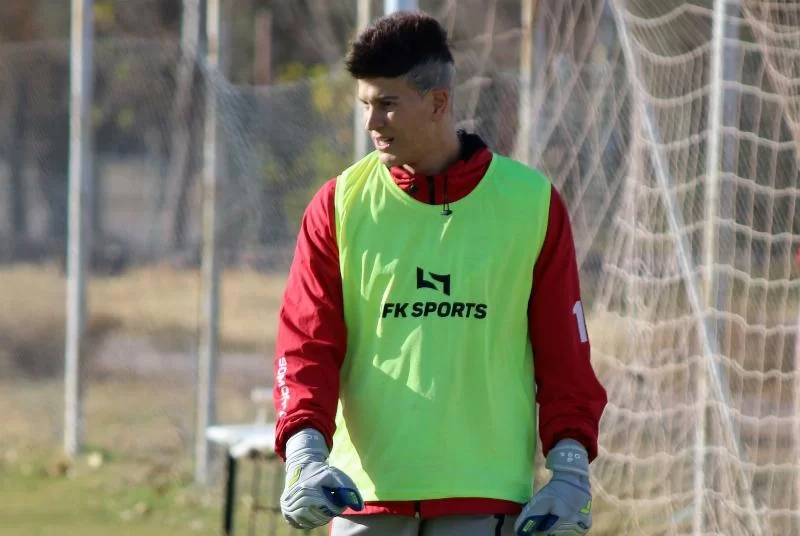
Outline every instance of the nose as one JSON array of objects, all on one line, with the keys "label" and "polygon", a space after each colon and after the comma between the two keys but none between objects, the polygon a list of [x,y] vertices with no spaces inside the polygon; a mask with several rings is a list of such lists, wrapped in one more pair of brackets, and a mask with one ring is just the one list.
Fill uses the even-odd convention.
[{"label": "nose", "polygon": [[376,130],[384,126],[384,119],[383,115],[380,111],[375,109],[374,107],[370,107],[365,110],[365,126],[366,130],[371,131]]}]

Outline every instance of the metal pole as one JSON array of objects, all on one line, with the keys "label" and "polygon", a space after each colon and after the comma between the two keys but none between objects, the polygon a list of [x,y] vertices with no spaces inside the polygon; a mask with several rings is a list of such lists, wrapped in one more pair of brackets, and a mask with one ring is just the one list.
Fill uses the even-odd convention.
[{"label": "metal pole", "polygon": [[90,250],[91,230],[92,159],[93,155],[90,108],[93,92],[93,0],[72,0],[71,21],[70,139],[69,170],[69,200],[65,361],[64,451],[71,456],[77,454],[82,447],[83,425],[83,387],[81,367],[81,351],[84,347],[86,316],[86,286],[88,255]]},{"label": "metal pole", "polygon": [[724,86],[723,61],[725,49],[725,18],[727,11],[726,0],[714,0],[713,19],[709,77],[710,87],[708,119],[708,145],[706,162],[705,205],[704,219],[705,223],[703,260],[705,285],[704,290],[705,305],[709,311],[713,305],[712,300],[715,286],[714,275],[717,253],[717,224],[720,194],[719,193],[720,170],[722,163],[722,129],[724,98]]},{"label": "metal pole", "polygon": [[207,0],[206,35],[206,48],[207,52],[205,80],[206,113],[205,122],[202,213],[202,292],[201,296],[202,318],[197,373],[197,393],[195,439],[195,479],[198,484],[203,485],[207,483],[209,464],[209,445],[204,431],[216,421],[215,393],[218,352],[219,300],[218,229],[217,206],[219,157],[218,149],[217,96],[211,81],[221,62],[221,44],[222,32],[220,0]]},{"label": "metal pole", "polygon": [[[233,536],[234,515],[236,508],[236,495],[237,473],[238,464],[236,458],[230,454],[230,449],[226,449],[226,471],[224,508],[223,509],[223,536]],[[257,496],[254,492],[253,501],[257,500]]]},{"label": "metal pole", "polygon": [[384,14],[388,14],[399,11],[418,11],[418,4],[417,0],[384,0]]},{"label": "metal pole", "polygon": [[[357,161],[367,155],[369,143],[369,137],[366,131],[364,121],[364,112],[362,104],[356,95],[354,98],[354,121],[353,125],[354,141],[354,160]],[[357,21],[357,31],[359,34],[368,26],[371,19],[371,4],[370,0],[358,0]]]},{"label": "metal pole", "polygon": [[517,160],[530,166],[531,142],[531,131],[533,119],[532,103],[533,63],[534,47],[533,32],[535,15],[537,4],[537,0],[522,0],[521,5],[520,65],[518,122],[519,126],[519,132],[517,140]]},{"label": "metal pole", "polygon": [[[798,317],[795,335],[794,370],[794,407],[793,405],[795,423],[794,426],[794,450],[800,449],[800,310],[797,310]],[[800,462],[800,455],[795,451],[794,460],[794,471],[795,487],[794,491],[795,495],[795,499],[794,510],[800,510],[800,473],[798,465]],[[800,248],[796,255],[796,262],[798,270],[800,270]]]},{"label": "metal pole", "polygon": [[[720,137],[722,133],[721,126],[723,102],[723,82],[722,61],[724,50],[724,25],[726,10],[725,0],[714,0],[709,80],[710,86],[708,121],[708,144],[706,165],[703,260],[704,274],[703,301],[704,311],[710,326],[714,325],[712,309],[715,286],[714,276],[717,252],[717,217],[719,202],[719,171],[721,160]],[[693,494],[694,506],[692,529],[693,533],[697,535],[704,533],[706,475],[705,460],[707,441],[706,435],[708,406],[708,378],[705,370],[701,367],[696,375],[695,382],[695,394],[697,407],[694,452]],[[716,340],[715,329],[708,335]]]},{"label": "metal pole", "polygon": [[[735,215],[736,193],[733,188],[721,189],[721,182],[727,174],[737,172],[736,142],[729,136],[725,136],[725,127],[737,127],[738,103],[735,97],[728,95],[728,82],[738,82],[744,53],[740,45],[741,26],[738,17],[741,7],[741,0],[715,1],[713,15],[712,30],[708,124],[709,140],[707,158],[707,178],[705,222],[704,267],[706,284],[705,293],[708,320],[713,330],[712,335],[719,342],[718,349],[721,355],[725,355],[726,347],[722,341],[730,342],[729,323],[715,315],[713,310],[724,311],[731,307],[733,277],[726,271],[715,270],[715,266],[733,265],[736,252],[735,230],[725,222],[733,221]],[[728,379],[726,374],[723,378],[727,384]]]}]

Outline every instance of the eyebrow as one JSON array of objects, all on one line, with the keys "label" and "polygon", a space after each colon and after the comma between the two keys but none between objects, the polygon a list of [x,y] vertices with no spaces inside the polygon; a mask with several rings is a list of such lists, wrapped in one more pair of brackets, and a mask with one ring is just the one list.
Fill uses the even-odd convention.
[{"label": "eyebrow", "polygon": [[[371,101],[395,101],[399,100],[399,96],[383,94],[374,97]],[[360,96],[359,95],[359,100],[364,103],[369,102]]]}]

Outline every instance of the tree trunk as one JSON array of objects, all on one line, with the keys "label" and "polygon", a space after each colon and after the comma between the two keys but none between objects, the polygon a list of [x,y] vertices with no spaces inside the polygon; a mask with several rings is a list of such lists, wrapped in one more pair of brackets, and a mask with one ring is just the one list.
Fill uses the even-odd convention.
[{"label": "tree trunk", "polygon": [[270,85],[272,81],[272,15],[269,10],[263,9],[257,12],[255,17],[254,34],[255,45],[254,60],[254,85]]},{"label": "tree trunk", "polygon": [[9,156],[10,178],[10,231],[11,246],[10,255],[13,260],[16,255],[19,242],[26,238],[28,227],[28,216],[24,182],[25,142],[27,130],[28,84],[27,78],[23,75],[18,78],[16,85],[15,106],[15,114],[11,139],[12,146]]},{"label": "tree trunk", "polygon": [[174,250],[179,250],[185,247],[188,192],[191,186],[193,145],[192,127],[196,124],[193,115],[195,100],[194,90],[196,82],[197,55],[201,42],[201,32],[202,12],[204,4],[203,0],[185,0],[184,5],[181,54],[179,61],[175,95],[175,102],[171,119],[172,137],[170,147],[170,164],[165,186],[165,203],[162,222],[164,231],[163,235],[164,239],[163,247],[164,253]]}]

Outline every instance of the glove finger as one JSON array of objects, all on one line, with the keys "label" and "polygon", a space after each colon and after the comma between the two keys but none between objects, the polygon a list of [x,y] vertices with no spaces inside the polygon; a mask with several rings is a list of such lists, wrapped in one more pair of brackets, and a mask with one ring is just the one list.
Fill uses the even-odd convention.
[{"label": "glove finger", "polygon": [[529,536],[538,532],[551,528],[558,521],[559,516],[553,514],[556,507],[556,502],[555,498],[545,493],[536,496],[524,507],[520,514],[514,527],[515,531],[518,536]]},{"label": "glove finger", "polygon": [[297,523],[301,524],[313,523],[318,526],[333,517],[341,514],[344,508],[331,504],[323,490],[319,488],[311,488],[299,487],[294,489],[292,494],[283,497],[280,503],[281,509],[284,515],[291,517]]},{"label": "glove finger", "polygon": [[518,536],[530,536],[536,533],[549,530],[558,522],[560,518],[552,514],[549,513],[545,514],[536,514],[523,517],[521,515],[515,526],[515,531]]},{"label": "glove finger", "polygon": [[322,526],[330,522],[333,517],[335,517],[341,513],[341,511],[334,512],[324,507],[312,507],[309,511],[307,517],[313,528]]},{"label": "glove finger", "polygon": [[309,506],[292,513],[289,517],[285,516],[292,526],[303,529],[311,529],[322,526],[328,523],[334,516],[326,514],[326,513],[315,506]]},{"label": "glove finger", "polygon": [[580,511],[591,507],[591,493],[586,489],[582,489],[574,483],[565,479],[563,478],[554,478],[547,486],[548,491],[554,496],[561,499],[555,504],[558,510],[554,512],[563,516],[570,517]]},{"label": "glove finger", "polygon": [[[574,520],[581,519],[586,525],[587,515],[590,511],[590,502],[586,504],[582,510],[575,511],[575,506],[571,504],[567,504],[562,501],[555,501],[550,511],[555,520],[549,528],[553,534],[559,535],[564,534],[573,534],[572,530],[564,528],[569,525],[575,528]],[[587,524],[591,525],[590,520]],[[538,529],[541,530],[548,530],[546,529]]]},{"label": "glove finger", "polygon": [[323,491],[325,492],[327,499],[340,508],[350,507],[358,512],[363,508],[363,500],[358,492],[355,488],[343,487],[335,487],[323,486]]},{"label": "glove finger", "polygon": [[557,503],[560,502],[555,498],[548,495],[541,494],[534,497],[522,510],[519,518],[523,518],[540,515],[539,516],[557,512],[558,507]]},{"label": "glove finger", "polygon": [[296,529],[301,529],[303,528],[300,522],[297,520],[297,516],[301,513],[298,511],[288,511],[282,508],[282,515],[284,520],[292,527]]},{"label": "glove finger", "polygon": [[325,486],[333,492],[325,491],[332,502],[343,507],[348,506],[357,511],[363,509],[364,503],[363,499],[357,487],[351,478],[346,474],[337,468],[331,467],[330,475],[333,482],[324,482]]},{"label": "glove finger", "polygon": [[546,534],[549,536],[585,536],[591,527],[579,522],[568,521],[561,524],[556,528],[550,529]]}]

